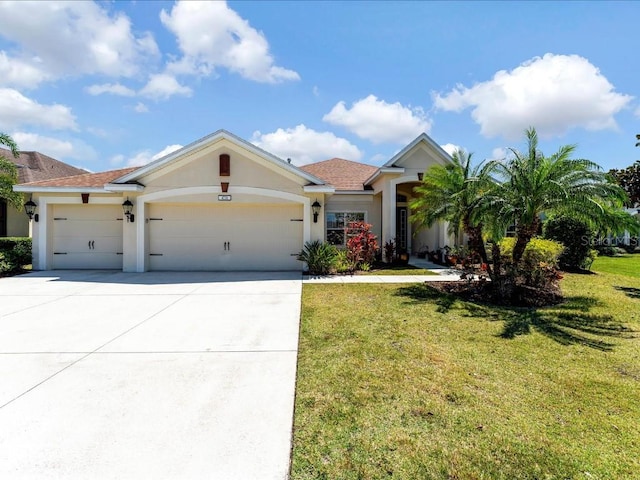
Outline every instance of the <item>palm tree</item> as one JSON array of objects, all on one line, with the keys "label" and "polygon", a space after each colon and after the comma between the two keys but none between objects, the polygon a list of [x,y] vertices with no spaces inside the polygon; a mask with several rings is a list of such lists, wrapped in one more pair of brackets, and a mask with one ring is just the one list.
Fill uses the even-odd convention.
[{"label": "palm tree", "polygon": [[452,162],[445,165],[433,165],[424,174],[422,183],[413,189],[417,196],[410,204],[412,212],[412,220],[424,227],[431,227],[436,221],[449,221],[449,234],[457,236],[461,230],[468,235],[470,248],[474,253],[478,254],[484,263],[488,263],[487,256],[482,236],[483,226],[479,213],[478,205],[482,200],[482,194],[489,184],[489,180],[481,164],[473,167],[471,162],[472,154],[459,149],[452,154]]},{"label": "palm tree", "polygon": [[[0,155],[0,199],[4,200],[20,211],[22,204],[23,198],[22,194],[13,191],[13,186],[18,180],[18,172],[16,166],[10,161]],[[0,144],[9,147],[14,158],[18,157],[20,152],[14,140],[8,134],[0,133]]]},{"label": "palm tree", "polygon": [[505,232],[509,225],[516,224],[516,242],[513,252],[513,263],[517,266],[530,240],[538,232],[541,222],[541,214],[560,214],[586,221],[593,226],[619,228],[633,223],[632,217],[626,218],[620,208],[626,196],[623,189],[611,181],[598,165],[588,160],[570,158],[576,149],[574,145],[563,146],[552,156],[546,157],[538,149],[538,137],[534,128],[529,128],[526,132],[528,147],[526,153],[511,149],[513,158],[491,162],[488,166],[492,176],[498,179],[492,190],[485,198],[484,213],[490,215],[492,232],[498,237]]}]

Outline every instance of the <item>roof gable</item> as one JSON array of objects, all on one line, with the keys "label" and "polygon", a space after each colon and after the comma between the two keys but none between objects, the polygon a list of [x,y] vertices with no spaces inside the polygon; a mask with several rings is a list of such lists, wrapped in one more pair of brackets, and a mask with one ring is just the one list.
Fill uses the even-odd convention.
[{"label": "roof gable", "polygon": [[222,140],[226,140],[237,147],[245,150],[258,157],[277,169],[300,178],[314,185],[321,185],[325,183],[322,180],[296,167],[274,155],[227,131],[221,129],[182,148],[120,177],[113,180],[111,183],[115,184],[124,183],[129,183],[137,181],[144,177],[152,175],[161,170],[169,167],[173,164],[198,151],[206,148]]},{"label": "roof gable", "polygon": [[435,157],[443,163],[447,163],[452,161],[450,155],[445,151],[434,141],[426,133],[422,133],[415,139],[389,160],[383,167],[403,167],[403,161],[415,150],[419,148],[423,148],[433,153]]},{"label": "roof gable", "polygon": [[332,159],[305,165],[300,168],[334,186],[337,191],[360,191],[365,190],[365,181],[377,171],[378,167],[373,166],[339,158]]}]

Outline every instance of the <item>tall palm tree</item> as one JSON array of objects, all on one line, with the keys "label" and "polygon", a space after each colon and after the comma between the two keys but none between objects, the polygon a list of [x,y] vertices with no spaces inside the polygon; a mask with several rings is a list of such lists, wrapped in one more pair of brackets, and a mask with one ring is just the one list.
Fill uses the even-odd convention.
[{"label": "tall palm tree", "polygon": [[611,181],[598,165],[588,160],[570,158],[576,149],[574,145],[563,146],[553,155],[546,157],[538,149],[538,135],[533,127],[526,130],[527,148],[526,152],[510,149],[514,157],[505,160],[494,161],[487,165],[492,175],[498,180],[491,191],[485,198],[484,211],[490,214],[492,231],[498,236],[510,225],[516,224],[516,242],[513,252],[513,262],[517,265],[532,237],[539,231],[541,214],[561,214],[586,221],[596,227],[604,226],[617,228],[633,224],[633,219],[626,217],[620,209],[626,196],[623,189]]},{"label": "tall palm tree", "polygon": [[483,226],[479,213],[478,206],[482,199],[482,194],[489,184],[489,179],[481,165],[473,167],[471,160],[472,154],[459,149],[452,154],[452,162],[445,165],[433,165],[424,174],[422,183],[413,189],[417,196],[410,204],[412,212],[412,220],[421,226],[430,227],[437,221],[449,221],[449,234],[456,235],[462,230],[469,238],[469,245],[472,251],[478,254],[484,263],[487,263],[487,256],[482,236]]},{"label": "tall palm tree", "polygon": [[[6,201],[17,209],[21,209],[23,198],[22,194],[13,191],[13,186],[18,180],[18,172],[16,166],[10,161],[0,155],[0,199]],[[10,149],[12,154],[16,159],[19,155],[19,151],[16,142],[8,135],[0,132],[0,145],[4,145]]]}]

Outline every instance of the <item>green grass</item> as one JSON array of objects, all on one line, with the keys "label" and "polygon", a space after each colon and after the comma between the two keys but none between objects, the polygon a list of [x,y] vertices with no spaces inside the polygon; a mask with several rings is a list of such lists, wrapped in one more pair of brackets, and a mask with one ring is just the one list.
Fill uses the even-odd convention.
[{"label": "green grass", "polygon": [[592,271],[619,274],[633,277],[640,278],[640,254],[629,254],[621,256],[609,257],[605,256],[597,257],[592,266]]},{"label": "green grass", "polygon": [[360,275],[389,275],[393,276],[398,275],[437,275],[439,274],[426,269],[420,268],[410,265],[386,265],[382,267],[376,268],[367,272],[359,272]]},{"label": "green grass", "polygon": [[393,285],[342,284],[338,285],[304,285],[291,479],[640,479],[640,280],[631,276],[603,273],[595,275],[566,275],[562,285],[569,301],[553,308],[523,310],[487,307],[466,303],[438,293],[421,284]]}]

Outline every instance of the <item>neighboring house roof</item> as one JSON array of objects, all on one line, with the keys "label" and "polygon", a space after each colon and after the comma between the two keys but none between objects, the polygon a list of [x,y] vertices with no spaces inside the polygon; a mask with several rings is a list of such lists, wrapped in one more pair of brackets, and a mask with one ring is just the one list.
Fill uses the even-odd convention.
[{"label": "neighboring house roof", "polygon": [[18,158],[14,158],[10,150],[0,148],[0,155],[13,163],[18,167],[19,183],[25,183],[88,173],[87,171],[67,164],[35,151],[21,152]]},{"label": "neighboring house roof", "polygon": [[70,176],[27,183],[20,187],[66,187],[89,188],[102,188],[106,184],[118,178],[128,174],[140,168],[139,166],[97,173],[86,173],[79,175]]},{"label": "neighboring house roof", "polygon": [[332,159],[305,165],[300,168],[306,172],[317,177],[334,186],[337,191],[361,191],[365,190],[364,182],[378,170],[378,167],[339,158]]}]

